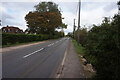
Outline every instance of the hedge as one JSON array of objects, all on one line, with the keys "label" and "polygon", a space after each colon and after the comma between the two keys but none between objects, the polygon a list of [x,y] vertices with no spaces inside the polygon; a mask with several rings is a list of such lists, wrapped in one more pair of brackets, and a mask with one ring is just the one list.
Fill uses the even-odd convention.
[{"label": "hedge", "polygon": [[49,36],[51,35],[47,35],[43,34],[45,35],[41,34],[40,35],[26,34],[14,34],[6,33],[2,33],[2,45],[12,44],[19,43],[23,43],[35,41],[41,41],[51,39],[59,38],[61,36],[55,35],[52,37]]},{"label": "hedge", "polygon": [[120,62],[120,33],[119,29],[120,27],[120,15],[115,15],[112,19],[111,23],[109,19],[110,18],[106,18],[104,19],[102,24],[98,26],[94,25],[92,29],[88,32],[87,41],[86,45],[85,46],[85,57],[89,63],[91,63],[93,65],[97,72],[96,71],[96,76],[94,77],[95,79],[93,80],[99,80],[108,79],[108,78],[113,80],[117,80],[119,79],[120,69],[120,64],[119,66]]}]

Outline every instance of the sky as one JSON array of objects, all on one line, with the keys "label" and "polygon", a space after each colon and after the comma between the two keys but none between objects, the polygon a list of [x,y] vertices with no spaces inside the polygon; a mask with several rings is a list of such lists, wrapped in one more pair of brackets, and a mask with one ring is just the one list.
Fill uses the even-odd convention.
[{"label": "sky", "polygon": [[[0,5],[0,18],[2,21],[2,26],[0,26],[0,29],[3,26],[8,26],[6,25],[18,27],[21,29],[25,30],[27,28],[25,19],[26,13],[27,15],[29,11],[31,11],[35,10],[34,6],[38,4],[39,2],[46,1],[52,1],[56,3],[61,11],[63,19],[63,22],[68,25],[67,29],[64,29],[65,34],[66,34],[73,31],[73,20],[76,19],[76,27],[78,24],[78,0],[47,0],[16,0],[1,0]],[[81,13],[80,24],[82,28],[85,27],[89,29],[91,28],[93,24],[99,25],[102,21],[104,17],[112,17],[116,14],[118,13],[118,8],[117,4],[116,4],[118,0],[108,0],[110,1],[102,0],[82,0],[81,5]]]}]

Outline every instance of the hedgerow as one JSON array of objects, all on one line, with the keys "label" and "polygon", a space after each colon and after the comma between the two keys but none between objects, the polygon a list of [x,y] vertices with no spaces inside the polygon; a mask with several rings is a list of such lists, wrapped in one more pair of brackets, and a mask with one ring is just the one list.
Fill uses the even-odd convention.
[{"label": "hedgerow", "polygon": [[60,37],[62,36],[56,35],[52,35],[54,37],[49,36],[51,35],[44,34],[35,35],[33,34],[14,34],[6,33],[2,33],[2,45],[12,44],[19,43],[23,43],[37,41],[41,41],[51,39],[55,39]]},{"label": "hedgerow", "polygon": [[107,16],[103,21],[103,23],[102,24],[98,26],[94,25],[94,27],[88,32],[87,41],[85,47],[85,56],[89,63],[91,63],[95,68],[97,72],[96,75],[95,79],[96,77],[96,79],[103,78],[112,78],[114,80],[115,78],[115,80],[119,78],[119,74],[120,68],[119,63],[120,65],[120,58],[119,60],[120,54],[120,36],[119,38],[120,32],[119,33],[120,27],[120,15],[115,15],[110,23],[109,17],[108,19]]}]

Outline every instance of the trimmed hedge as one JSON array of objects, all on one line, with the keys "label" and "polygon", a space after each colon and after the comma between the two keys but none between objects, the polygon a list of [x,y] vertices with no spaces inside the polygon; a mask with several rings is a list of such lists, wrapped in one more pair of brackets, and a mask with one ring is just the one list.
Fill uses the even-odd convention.
[{"label": "trimmed hedge", "polygon": [[26,34],[14,34],[6,33],[2,33],[2,45],[12,44],[19,43],[23,43],[35,41],[41,41],[51,39],[55,39],[61,37],[57,35],[55,35],[52,37],[49,36],[51,35],[47,35],[43,34],[45,35],[41,34],[40,35]]}]

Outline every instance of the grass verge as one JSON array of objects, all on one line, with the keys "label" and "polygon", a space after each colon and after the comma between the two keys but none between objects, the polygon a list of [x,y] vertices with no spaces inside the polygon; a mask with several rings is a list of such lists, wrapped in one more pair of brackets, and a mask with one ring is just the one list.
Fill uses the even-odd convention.
[{"label": "grass verge", "polygon": [[82,47],[82,45],[77,43],[77,41],[73,39],[72,40],[72,41],[74,45],[75,49],[78,54],[84,55],[84,47]]},{"label": "grass verge", "polygon": [[91,80],[93,76],[94,78],[95,72],[91,72],[87,70],[89,69],[86,69],[86,64],[85,66],[82,60],[84,58],[80,56],[85,56],[85,48],[80,44],[78,44],[76,40],[72,39],[72,41],[74,45],[74,47],[80,59],[80,64],[82,65],[83,71],[86,77],[87,78],[91,78]]}]

